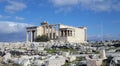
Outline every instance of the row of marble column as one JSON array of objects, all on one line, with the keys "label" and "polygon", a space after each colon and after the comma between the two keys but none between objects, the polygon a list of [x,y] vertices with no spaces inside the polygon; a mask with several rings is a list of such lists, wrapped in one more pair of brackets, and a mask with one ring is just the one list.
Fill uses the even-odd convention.
[{"label": "row of marble column", "polygon": [[56,29],[57,25],[50,25],[52,26],[48,25],[44,25],[46,26],[43,26],[43,34],[48,36],[48,38],[52,39],[56,39],[57,37],[57,32],[56,30],[57,28]]},{"label": "row of marble column", "polygon": [[[44,26],[43,27],[43,34],[48,36],[48,38],[52,39],[56,39],[57,38],[57,34],[56,27],[59,25],[52,25],[54,26],[46,25]],[[29,34],[30,32],[30,42],[33,42],[35,40],[36,36],[36,31],[31,29],[32,30],[26,31],[26,42],[28,42],[29,40]],[[59,35],[58,34],[58,36],[59,36]]]},{"label": "row of marble column", "polygon": [[28,43],[29,39],[29,32],[30,34],[30,42],[36,41],[35,40],[36,35],[35,37],[36,33],[37,32],[30,30],[32,31],[26,31],[26,39]]},{"label": "row of marble column", "polygon": [[60,30],[60,36],[63,37],[70,36],[74,36],[75,34],[75,32],[71,30]]}]

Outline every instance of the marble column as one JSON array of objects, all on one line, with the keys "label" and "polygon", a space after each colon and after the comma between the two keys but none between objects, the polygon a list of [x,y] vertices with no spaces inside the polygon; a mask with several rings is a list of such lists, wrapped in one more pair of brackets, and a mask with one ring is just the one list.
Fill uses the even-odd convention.
[{"label": "marble column", "polygon": [[48,38],[50,38],[50,26],[48,24],[47,28],[48,26]]},{"label": "marble column", "polygon": [[26,31],[26,43],[28,43],[28,31]]},{"label": "marble column", "polygon": [[32,41],[34,41],[34,31],[32,31]]},{"label": "marble column", "polygon": [[70,31],[70,36],[72,36],[72,31]]},{"label": "marble column", "polygon": [[87,41],[87,29],[85,29],[85,41]]},{"label": "marble column", "polygon": [[51,39],[53,39],[53,26],[51,26]]},{"label": "marble column", "polygon": [[33,41],[33,35],[32,34],[33,34],[31,30],[31,42]]},{"label": "marble column", "polygon": [[43,33],[45,36],[45,26],[43,24]]},{"label": "marble column", "polygon": [[34,36],[34,42],[37,37],[37,31],[35,29]]},{"label": "marble column", "polygon": [[61,36],[60,25],[59,23],[58,26],[58,38]]},{"label": "marble column", "polygon": [[55,36],[54,34],[54,39],[56,39],[56,26],[54,26],[54,30]]},{"label": "marble column", "polygon": [[75,29],[74,31],[74,37],[75,35]]},{"label": "marble column", "polygon": [[45,30],[44,28],[45,32],[44,35],[46,35],[46,26],[44,26]]}]

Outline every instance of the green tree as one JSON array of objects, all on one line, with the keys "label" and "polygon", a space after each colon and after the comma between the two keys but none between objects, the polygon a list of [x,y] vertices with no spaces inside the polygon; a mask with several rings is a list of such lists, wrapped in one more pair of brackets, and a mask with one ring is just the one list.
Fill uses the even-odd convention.
[{"label": "green tree", "polygon": [[37,42],[46,42],[50,40],[48,37],[49,36],[44,35],[40,36],[41,35],[37,36],[38,37],[34,40]]}]

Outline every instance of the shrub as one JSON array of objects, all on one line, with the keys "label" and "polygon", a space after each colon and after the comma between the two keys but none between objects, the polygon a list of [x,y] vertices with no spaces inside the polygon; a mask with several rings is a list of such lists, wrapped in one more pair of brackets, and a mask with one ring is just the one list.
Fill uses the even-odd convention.
[{"label": "shrub", "polygon": [[34,40],[37,42],[45,42],[49,41],[49,40],[48,36],[44,35],[40,36],[36,36],[38,37]]}]

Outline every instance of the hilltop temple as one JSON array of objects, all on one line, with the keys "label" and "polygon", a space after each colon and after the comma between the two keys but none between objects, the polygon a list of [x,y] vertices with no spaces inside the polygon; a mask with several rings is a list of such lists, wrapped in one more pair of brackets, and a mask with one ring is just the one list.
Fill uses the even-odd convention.
[{"label": "hilltop temple", "polygon": [[30,42],[34,42],[36,37],[39,36],[43,35],[47,35],[49,39],[50,38],[52,40],[62,41],[65,42],[69,42],[82,43],[86,43],[87,41],[87,30],[86,32],[87,28],[85,27],[75,27],[59,24],[53,24],[53,25],[46,23],[48,22],[43,22],[42,21],[41,26],[37,26],[29,27],[26,28],[26,42],[28,42],[29,41],[29,37],[30,38]]}]

